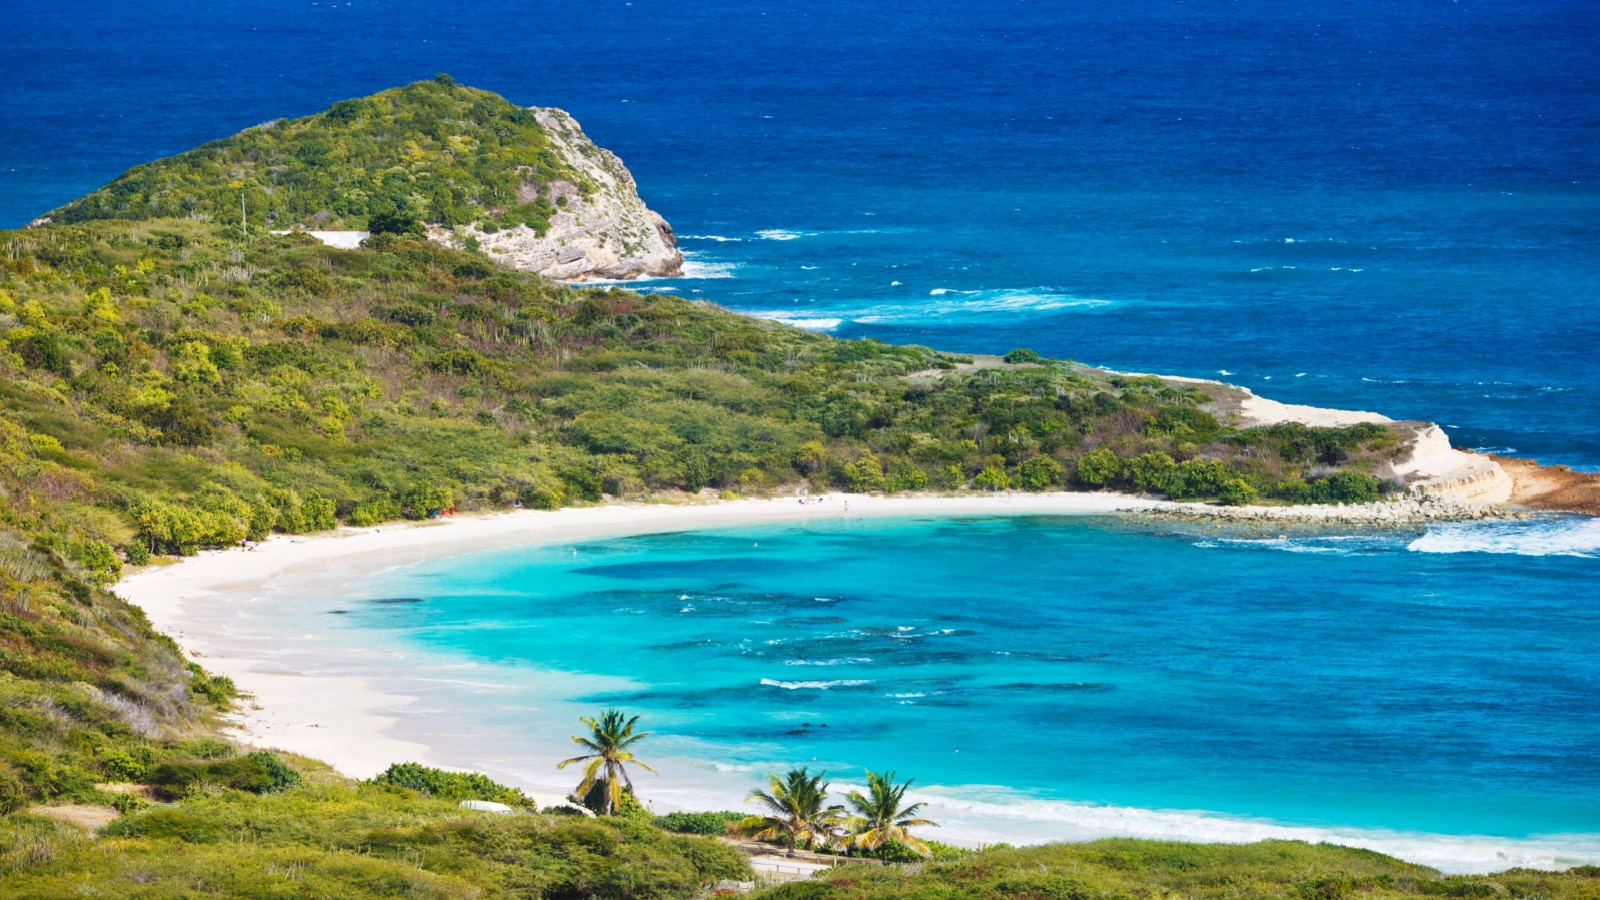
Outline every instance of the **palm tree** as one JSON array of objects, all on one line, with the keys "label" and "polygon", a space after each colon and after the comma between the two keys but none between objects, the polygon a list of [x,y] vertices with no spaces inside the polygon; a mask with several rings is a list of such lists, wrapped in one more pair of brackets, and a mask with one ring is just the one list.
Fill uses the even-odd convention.
[{"label": "palm tree", "polygon": [[854,834],[852,841],[856,847],[869,850],[877,850],[890,842],[902,844],[926,857],[932,851],[922,842],[906,829],[915,826],[937,827],[937,823],[914,816],[926,804],[920,803],[903,806],[905,793],[914,779],[895,785],[895,771],[879,774],[868,770],[867,775],[870,796],[864,796],[860,791],[851,791],[846,798],[857,814],[849,823]]},{"label": "palm tree", "polygon": [[558,764],[558,770],[574,763],[586,763],[583,779],[576,790],[577,797],[584,800],[598,783],[604,793],[603,815],[612,815],[622,800],[624,788],[631,793],[633,788],[624,764],[633,764],[653,773],[654,769],[636,758],[628,748],[651,733],[634,731],[638,716],[627,718],[621,710],[607,709],[597,718],[581,717],[580,721],[592,731],[589,737],[574,735],[571,739],[591,752],[585,755],[565,760]]},{"label": "palm tree", "polygon": [[802,842],[808,846],[814,843],[826,843],[835,831],[844,811],[842,806],[825,806],[828,785],[824,783],[825,771],[812,776],[805,767],[791,770],[783,778],[775,773],[768,773],[770,791],[752,790],[746,801],[754,801],[765,807],[766,813],[745,818],[734,825],[737,831],[758,840],[786,838],[791,856],[797,843]]}]

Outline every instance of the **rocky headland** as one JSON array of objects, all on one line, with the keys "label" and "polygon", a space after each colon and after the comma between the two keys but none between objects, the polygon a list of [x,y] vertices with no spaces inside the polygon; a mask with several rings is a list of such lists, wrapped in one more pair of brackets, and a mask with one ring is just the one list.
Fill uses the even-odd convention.
[{"label": "rocky headland", "polygon": [[642,277],[669,277],[681,274],[683,259],[670,224],[642,202],[632,175],[616,155],[592,142],[568,113],[556,108],[533,108],[560,161],[577,174],[574,179],[558,179],[544,186],[529,182],[519,188],[518,202],[531,203],[543,198],[556,209],[542,234],[525,225],[490,232],[479,222],[452,230],[439,225],[429,227],[430,239],[456,245],[469,236],[498,263],[561,281],[630,280]]}]

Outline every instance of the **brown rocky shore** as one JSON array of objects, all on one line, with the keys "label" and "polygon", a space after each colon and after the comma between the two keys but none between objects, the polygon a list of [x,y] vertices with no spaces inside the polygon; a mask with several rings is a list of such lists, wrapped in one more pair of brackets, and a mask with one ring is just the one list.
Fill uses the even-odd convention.
[{"label": "brown rocky shore", "polygon": [[1123,510],[1146,517],[1198,521],[1221,521],[1253,525],[1281,524],[1374,526],[1379,527],[1417,525],[1435,522],[1533,518],[1542,513],[1570,513],[1600,516],[1600,474],[1576,472],[1564,465],[1542,466],[1533,460],[1484,455],[1483,460],[1492,461],[1510,482],[1509,497],[1492,501],[1476,495],[1463,495],[1454,481],[1437,479],[1416,483],[1409,494],[1395,499],[1363,504],[1228,507],[1212,504],[1144,500],[1139,507]]},{"label": "brown rocky shore", "polygon": [[1588,515],[1600,515],[1600,474],[1576,472],[1566,465],[1542,466],[1536,460],[1495,456],[1491,456],[1512,479],[1513,485],[1510,505],[1536,510],[1578,513]]}]

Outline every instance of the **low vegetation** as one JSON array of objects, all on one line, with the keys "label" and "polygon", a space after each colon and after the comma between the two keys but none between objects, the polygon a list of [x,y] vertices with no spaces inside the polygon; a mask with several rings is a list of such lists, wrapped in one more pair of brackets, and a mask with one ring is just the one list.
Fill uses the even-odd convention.
[{"label": "low vegetation", "polygon": [[83,886],[92,884],[96,896],[127,898],[246,897],[407,898],[686,898],[721,879],[750,880],[750,868],[743,853],[710,839],[674,834],[625,818],[489,814],[459,809],[455,801],[434,799],[397,786],[329,784],[259,796],[235,791],[191,794],[177,807],[157,807],[125,817],[90,838],[78,829],[43,817],[17,813],[0,820],[0,896],[46,900],[83,895]]},{"label": "low vegetation", "polygon": [[792,883],[759,894],[761,900],[987,900],[994,898],[1038,898],[1042,900],[1091,900],[1095,898],[1274,898],[1322,900],[1437,897],[1450,898],[1600,898],[1600,867],[1580,867],[1561,874],[1518,868],[1488,876],[1441,876],[1438,872],[1366,850],[1289,841],[1266,841],[1245,845],[1200,844],[1122,839],[984,851],[953,861],[905,866],[839,868],[810,881]]}]

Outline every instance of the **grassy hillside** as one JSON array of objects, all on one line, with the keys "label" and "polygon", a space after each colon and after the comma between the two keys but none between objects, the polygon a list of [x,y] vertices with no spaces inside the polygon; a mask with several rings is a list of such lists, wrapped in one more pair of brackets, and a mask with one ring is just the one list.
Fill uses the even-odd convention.
[{"label": "grassy hillside", "polygon": [[244,211],[253,226],[366,229],[376,217],[453,225],[487,219],[506,227],[522,222],[542,232],[553,210],[547,186],[562,179],[581,189],[588,187],[558,158],[532,112],[489,92],[458,86],[445,75],[434,79],[335,104],[319,115],[268,122],[178,155],[135,167],[111,183],[48,214],[58,224],[107,219],[193,218],[239,223]]},{"label": "grassy hillside", "polygon": [[667,833],[641,821],[544,815],[498,816],[458,809],[455,802],[426,798],[402,789],[329,783],[261,796],[238,792],[190,794],[178,807],[163,807],[124,817],[90,840],[74,827],[36,816],[16,815],[0,820],[0,896],[43,900],[82,895],[82,886],[93,885],[93,896],[130,898],[253,897],[365,899],[370,898],[625,898],[643,900],[694,896],[709,881],[752,877],[742,853],[710,839]]}]

